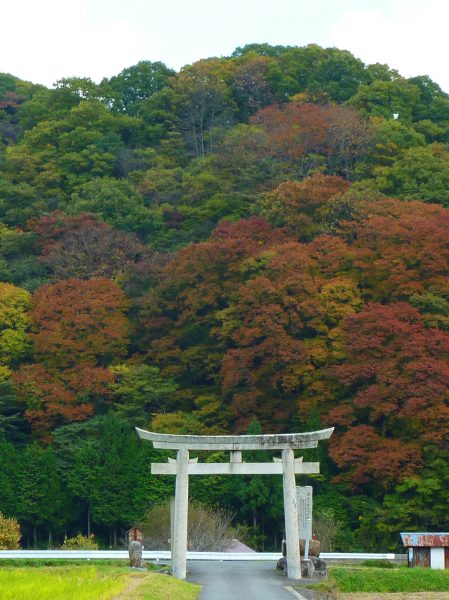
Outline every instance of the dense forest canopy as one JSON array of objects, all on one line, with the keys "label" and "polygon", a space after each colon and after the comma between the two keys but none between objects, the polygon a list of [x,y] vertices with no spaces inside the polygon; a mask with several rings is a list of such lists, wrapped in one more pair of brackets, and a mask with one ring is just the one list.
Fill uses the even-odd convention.
[{"label": "dense forest canopy", "polygon": [[[175,72],[160,62],[142,61],[97,84],[86,78],[65,78],[49,89],[0,73],[0,512],[20,519],[25,544],[91,529],[104,538],[139,521],[146,508],[172,494],[173,481],[150,477],[149,461],[161,455],[136,439],[133,426],[180,433],[287,432],[337,425],[330,446],[319,454],[324,474],[309,478],[315,489],[317,511],[338,526],[337,549],[395,549],[400,529],[448,529],[449,472],[449,96],[426,75],[406,78],[384,64],[366,65],[347,51],[316,46],[290,47],[249,44],[226,58],[206,58]],[[230,508],[247,528],[250,543],[271,548],[282,536],[282,493],[277,478],[228,480],[219,477],[192,481],[193,497]]]}]

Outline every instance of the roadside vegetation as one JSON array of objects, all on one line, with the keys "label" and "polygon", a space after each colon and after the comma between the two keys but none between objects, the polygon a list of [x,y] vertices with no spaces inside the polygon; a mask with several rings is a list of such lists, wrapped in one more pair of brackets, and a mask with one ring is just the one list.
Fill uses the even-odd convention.
[{"label": "roadside vegetation", "polygon": [[449,571],[418,568],[409,569],[405,566],[393,566],[393,568],[349,566],[330,567],[328,580],[314,587],[314,589],[335,593],[407,593],[430,592],[449,592]]},{"label": "roadside vegetation", "polygon": [[9,560],[6,567],[2,561],[0,568],[0,587],[2,600],[51,600],[62,598],[66,600],[111,600],[116,598],[138,600],[195,600],[199,593],[199,586],[174,579],[158,573],[133,572],[127,567],[104,564],[75,565],[71,561],[70,566],[64,565],[61,560],[57,566],[43,567],[37,561],[34,566],[27,565],[11,567]]}]

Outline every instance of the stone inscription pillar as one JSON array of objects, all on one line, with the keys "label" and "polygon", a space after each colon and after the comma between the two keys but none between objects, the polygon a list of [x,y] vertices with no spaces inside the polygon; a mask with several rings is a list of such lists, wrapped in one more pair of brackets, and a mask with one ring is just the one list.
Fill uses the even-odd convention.
[{"label": "stone inscription pillar", "polygon": [[313,498],[313,486],[299,486],[296,488],[297,496],[298,520],[299,538],[305,540],[304,558],[309,559],[309,544],[312,537],[312,520]]},{"label": "stone inscription pillar", "polygon": [[301,579],[301,568],[299,542],[298,521],[294,459],[294,453],[292,448],[282,449],[283,475],[284,507],[287,554],[287,574],[289,578],[296,579]]},{"label": "stone inscription pillar", "polygon": [[179,579],[186,579],[186,573],[187,534],[189,483],[188,477],[189,453],[188,449],[178,449],[177,455],[176,468],[177,466],[174,517],[173,533],[172,546],[172,571],[174,576]]}]

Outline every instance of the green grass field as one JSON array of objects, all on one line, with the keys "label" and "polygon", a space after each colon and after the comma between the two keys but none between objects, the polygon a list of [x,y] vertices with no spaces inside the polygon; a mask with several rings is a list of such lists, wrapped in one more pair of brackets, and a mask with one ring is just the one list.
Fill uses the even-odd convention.
[{"label": "green grass field", "polygon": [[108,565],[63,565],[46,567],[25,565],[18,567],[5,566],[0,563],[0,600],[111,600],[115,598],[134,600],[195,600],[199,594],[199,586],[183,582],[165,575],[150,572],[132,572],[128,567]]},{"label": "green grass field", "polygon": [[53,567],[4,569],[0,569],[0,597],[4,600],[26,599],[41,600],[60,598],[71,600],[81,599],[86,600],[109,599],[117,595],[128,585],[129,577],[123,573],[116,572],[108,574],[106,570],[100,570],[94,566],[86,567]]},{"label": "green grass field", "polygon": [[366,568],[346,566],[344,567],[330,567],[328,580],[315,588],[330,591],[344,593],[387,593],[406,592],[410,593],[419,592],[449,592],[449,571],[417,568],[398,567],[390,569],[366,567]]}]

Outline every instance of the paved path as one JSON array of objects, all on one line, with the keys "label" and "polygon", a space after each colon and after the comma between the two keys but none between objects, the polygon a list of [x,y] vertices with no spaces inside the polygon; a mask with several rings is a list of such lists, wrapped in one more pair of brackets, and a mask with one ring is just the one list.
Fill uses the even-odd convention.
[{"label": "paved path", "polygon": [[281,572],[276,570],[274,562],[220,561],[188,561],[188,580],[203,585],[199,600],[294,600],[295,596],[284,588],[298,582],[291,581]]}]

